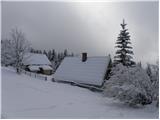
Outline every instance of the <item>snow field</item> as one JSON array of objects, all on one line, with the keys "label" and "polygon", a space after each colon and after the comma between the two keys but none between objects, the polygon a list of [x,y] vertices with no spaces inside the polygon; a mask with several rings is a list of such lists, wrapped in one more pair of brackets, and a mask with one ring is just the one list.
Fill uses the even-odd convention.
[{"label": "snow field", "polygon": [[158,108],[156,108],[154,104],[148,105],[144,107],[136,108],[132,108],[119,102],[115,102],[111,99],[104,97],[102,93],[93,92],[87,89],[81,88],[76,86],[72,86],[68,84],[57,83],[49,81],[45,81],[33,78],[29,76],[21,74],[22,75],[17,75],[13,69],[7,68],[2,68],[2,116],[6,118],[46,118],[102,118],[121,118],[119,119],[126,118],[158,118]]}]

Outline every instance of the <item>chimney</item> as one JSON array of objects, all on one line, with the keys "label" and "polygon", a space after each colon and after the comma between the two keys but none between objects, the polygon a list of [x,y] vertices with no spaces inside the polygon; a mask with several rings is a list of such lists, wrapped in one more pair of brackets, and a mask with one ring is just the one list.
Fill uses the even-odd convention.
[{"label": "chimney", "polygon": [[82,53],[82,62],[85,62],[87,59],[87,53]]}]

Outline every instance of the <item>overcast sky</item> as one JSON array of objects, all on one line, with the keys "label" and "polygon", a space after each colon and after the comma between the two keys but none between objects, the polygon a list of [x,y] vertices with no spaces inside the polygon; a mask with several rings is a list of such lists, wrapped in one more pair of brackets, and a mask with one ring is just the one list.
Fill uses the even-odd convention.
[{"label": "overcast sky", "polygon": [[137,61],[149,62],[154,63],[158,58],[158,41],[159,43],[158,34],[158,2],[2,2],[2,38],[9,38],[9,33],[11,29],[17,27],[22,30],[25,34],[27,39],[31,42],[32,46],[37,49],[51,49],[53,48],[58,51],[63,51],[65,48],[72,52],[76,53],[87,52],[91,56],[103,56],[109,54],[114,55],[116,50],[114,46],[121,28],[120,25],[124,17],[131,36],[131,40],[133,48],[134,54],[134,60]]}]

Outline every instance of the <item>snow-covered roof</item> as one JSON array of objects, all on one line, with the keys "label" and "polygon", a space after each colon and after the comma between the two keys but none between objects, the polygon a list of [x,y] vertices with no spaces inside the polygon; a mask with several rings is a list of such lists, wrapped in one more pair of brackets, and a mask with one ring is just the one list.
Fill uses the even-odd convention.
[{"label": "snow-covered roof", "polygon": [[51,63],[48,59],[46,55],[43,54],[29,53],[24,56],[23,64],[26,65],[51,65]]},{"label": "snow-covered roof", "polygon": [[87,61],[83,62],[81,61],[81,57],[65,57],[61,64],[56,71],[54,75],[54,79],[56,80],[67,81],[80,83],[96,85],[102,85],[102,83],[104,79],[105,74],[109,64],[110,59],[109,55],[108,57],[89,57],[88,56]]},{"label": "snow-covered roof", "polygon": [[39,66],[32,65],[28,67],[31,71],[39,71],[39,69],[40,71]]},{"label": "snow-covered roof", "polygon": [[28,68],[32,71],[40,71],[40,67],[41,68],[44,70],[54,70],[48,65],[30,65]]},{"label": "snow-covered roof", "polygon": [[39,66],[44,69],[42,70],[53,70],[53,68],[52,68],[48,65]]}]

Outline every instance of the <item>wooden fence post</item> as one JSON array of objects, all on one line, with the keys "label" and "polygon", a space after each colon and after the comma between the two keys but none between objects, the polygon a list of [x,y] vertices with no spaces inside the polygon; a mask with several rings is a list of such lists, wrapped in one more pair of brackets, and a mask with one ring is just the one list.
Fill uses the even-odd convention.
[{"label": "wooden fence post", "polygon": [[45,77],[45,81],[47,81],[47,77]]}]

